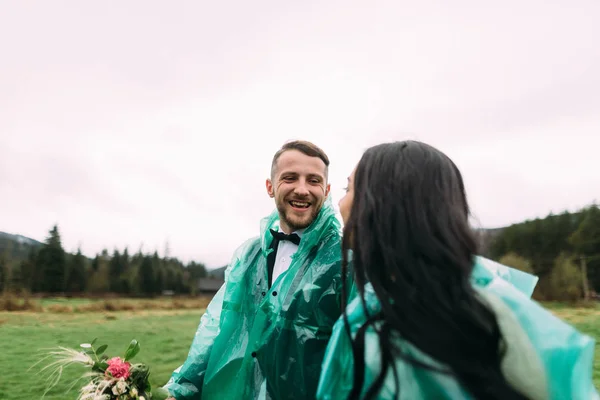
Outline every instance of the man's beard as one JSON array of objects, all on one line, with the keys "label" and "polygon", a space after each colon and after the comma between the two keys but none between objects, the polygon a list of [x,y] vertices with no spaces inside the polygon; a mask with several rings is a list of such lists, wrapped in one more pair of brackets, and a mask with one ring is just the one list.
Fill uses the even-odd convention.
[{"label": "man's beard", "polygon": [[307,228],[309,226],[314,222],[318,215],[322,206],[322,204],[317,205],[313,204],[311,205],[312,209],[309,213],[310,213],[308,218],[303,218],[300,220],[294,216],[288,217],[288,213],[292,213],[293,211],[289,209],[289,204],[287,200],[282,203],[278,203],[277,207],[281,221],[285,223],[292,231],[294,231]]}]

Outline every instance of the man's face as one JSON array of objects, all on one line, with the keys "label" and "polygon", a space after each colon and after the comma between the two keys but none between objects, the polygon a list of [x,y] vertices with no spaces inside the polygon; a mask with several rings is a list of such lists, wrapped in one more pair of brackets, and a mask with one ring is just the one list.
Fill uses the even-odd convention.
[{"label": "man's face", "polygon": [[266,183],[267,191],[270,197],[274,198],[280,217],[282,230],[287,233],[308,227],[316,218],[325,200],[329,193],[330,187],[326,179],[326,165],[320,158],[308,156],[297,150],[289,150],[282,153],[277,162],[272,179],[268,179]]}]

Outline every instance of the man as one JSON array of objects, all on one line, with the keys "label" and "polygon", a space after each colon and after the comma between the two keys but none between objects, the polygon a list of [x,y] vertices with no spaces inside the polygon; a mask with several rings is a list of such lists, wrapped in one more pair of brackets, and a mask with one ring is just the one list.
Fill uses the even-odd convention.
[{"label": "man", "polygon": [[186,361],[175,371],[165,387],[176,400],[191,399],[311,399],[315,397],[323,356],[335,322],[341,314],[341,246],[340,225],[335,217],[329,194],[328,172],[329,160],[326,154],[314,144],[304,141],[294,141],[285,144],[273,157],[270,177],[266,182],[267,194],[275,200],[276,211],[261,221],[261,236],[249,240],[237,249],[227,270],[225,282],[213,299],[202,317]]}]

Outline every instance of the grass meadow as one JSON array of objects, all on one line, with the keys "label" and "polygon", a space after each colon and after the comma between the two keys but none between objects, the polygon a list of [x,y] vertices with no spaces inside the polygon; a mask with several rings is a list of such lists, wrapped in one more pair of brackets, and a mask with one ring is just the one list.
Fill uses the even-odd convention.
[{"label": "grass meadow", "polygon": [[[48,299],[37,301],[33,311],[0,311],[0,399],[7,400],[40,399],[46,386],[46,376],[40,370],[49,360],[27,370],[41,358],[45,349],[60,346],[77,348],[80,343],[91,342],[94,338],[98,338],[97,344],[108,344],[106,354],[110,356],[123,356],[130,341],[135,338],[140,342],[141,350],[132,362],[147,363],[151,369],[150,381],[153,386],[165,384],[172,372],[185,358],[201,316],[209,299],[132,300]],[[70,385],[85,370],[75,365],[66,368],[59,384],[44,397],[49,400],[77,399],[77,386],[66,394]]]},{"label": "grass meadow", "polygon": [[[199,298],[195,299],[119,300],[64,299],[41,299],[28,311],[0,311],[0,399],[9,400],[40,399],[46,384],[44,375],[40,373],[41,364],[27,371],[40,358],[43,350],[57,346],[76,347],[80,344],[98,338],[98,343],[108,344],[106,354],[110,356],[122,355],[131,340],[135,338],[140,342],[141,350],[133,361],[147,363],[151,368],[151,382],[153,386],[164,385],[172,372],[185,359],[200,318],[209,299]],[[572,323],[582,331],[594,337],[600,342],[600,305],[574,306],[546,303],[546,307],[565,320]],[[77,399],[77,385],[67,394],[68,386],[83,373],[77,365],[65,368],[61,382],[44,398],[50,400]],[[595,357],[594,379],[596,386],[600,388],[600,347],[597,343]]]}]

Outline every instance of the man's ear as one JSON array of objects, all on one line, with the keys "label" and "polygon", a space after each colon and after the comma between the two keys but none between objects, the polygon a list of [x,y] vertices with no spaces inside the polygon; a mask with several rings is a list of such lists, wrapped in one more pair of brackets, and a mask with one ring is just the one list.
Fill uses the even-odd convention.
[{"label": "man's ear", "polygon": [[273,198],[274,197],[274,193],[272,181],[269,179],[267,179],[266,182],[266,189],[269,196],[269,197]]},{"label": "man's ear", "polygon": [[330,185],[329,182],[326,186],[325,196],[327,197],[329,195],[330,191]]}]

